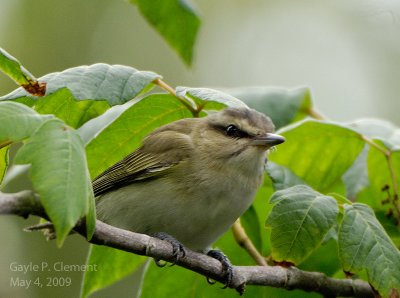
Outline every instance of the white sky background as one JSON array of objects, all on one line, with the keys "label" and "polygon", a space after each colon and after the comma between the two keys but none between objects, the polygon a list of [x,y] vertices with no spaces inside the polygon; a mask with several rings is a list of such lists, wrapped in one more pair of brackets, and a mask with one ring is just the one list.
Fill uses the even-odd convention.
[{"label": "white sky background", "polygon": [[195,77],[204,84],[210,84],[235,86],[248,85],[309,86],[312,90],[317,107],[325,114],[336,120],[349,120],[354,118],[370,116],[387,117],[400,124],[398,116],[400,87],[400,50],[399,1],[396,7],[388,1],[265,1],[259,0],[239,4],[233,9],[228,9],[228,1],[215,1],[207,11],[211,20],[204,24],[205,29],[202,33]]}]

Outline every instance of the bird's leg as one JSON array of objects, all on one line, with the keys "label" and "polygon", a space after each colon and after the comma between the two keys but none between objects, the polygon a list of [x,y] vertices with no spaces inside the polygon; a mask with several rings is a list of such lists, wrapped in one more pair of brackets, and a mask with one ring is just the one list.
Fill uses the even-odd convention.
[{"label": "bird's leg", "polygon": [[[173,255],[175,259],[171,265],[172,266],[176,264],[181,258],[185,257],[186,253],[186,248],[176,239],[172,236],[166,233],[162,232],[159,232],[152,235],[154,237],[168,242],[172,245],[173,249]],[[160,263],[160,259],[154,259],[156,265],[160,267],[164,267],[166,263]]]},{"label": "bird's leg", "polygon": [[[230,286],[232,281],[233,273],[233,268],[228,258],[224,253],[219,250],[208,250],[207,255],[217,260],[222,264],[222,269],[223,267],[225,278],[224,276],[225,282],[224,281],[225,286],[222,288],[226,288]],[[207,278],[207,282],[211,284],[216,283]],[[238,290],[240,294],[242,294],[242,290],[236,289]]]}]

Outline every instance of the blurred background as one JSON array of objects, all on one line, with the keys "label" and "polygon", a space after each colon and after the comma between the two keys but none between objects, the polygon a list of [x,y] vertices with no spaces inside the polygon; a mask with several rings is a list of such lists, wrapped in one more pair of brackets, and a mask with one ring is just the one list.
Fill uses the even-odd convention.
[{"label": "blurred background", "polygon": [[[392,0],[333,0],[329,1],[307,0],[290,1],[192,0],[201,12],[202,25],[195,50],[194,65],[188,69],[174,52],[140,15],[135,7],[125,1],[91,0],[82,1],[78,0],[61,1],[49,0],[0,0],[0,46],[17,58],[37,77],[71,67],[99,62],[128,65],[141,70],[150,70],[162,75],[171,86],[213,87],[270,86],[290,87],[310,86],[316,107],[324,114],[333,120],[346,121],[367,117],[385,118],[399,126],[400,62],[400,2]],[[9,264],[39,264],[44,260],[51,265],[58,261],[67,264],[84,264],[87,248],[85,241],[77,236],[71,236],[61,250],[52,242],[46,242],[40,233],[24,233],[21,229],[25,226],[35,223],[35,219],[26,220],[1,216],[0,221],[0,234],[2,238],[0,261],[0,297],[51,297],[57,295],[64,297],[78,297],[82,272],[61,272],[60,276],[72,277],[71,287],[40,288],[31,286],[27,289],[10,285],[10,278],[17,277],[29,279],[38,274],[32,272],[25,273],[12,271]],[[97,297],[129,297],[123,289],[131,284],[132,278],[128,278],[112,289],[101,293]],[[0,96],[12,91],[17,86],[9,79],[0,73]],[[10,185],[7,191],[16,191],[25,187],[20,185]]]}]

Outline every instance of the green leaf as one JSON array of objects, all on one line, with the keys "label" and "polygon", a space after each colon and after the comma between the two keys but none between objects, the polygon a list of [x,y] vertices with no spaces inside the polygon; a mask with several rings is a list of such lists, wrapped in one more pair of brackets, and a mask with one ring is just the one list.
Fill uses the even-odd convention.
[{"label": "green leaf", "polygon": [[[89,183],[87,185],[88,189],[87,190],[90,195],[89,199],[88,200],[88,204],[87,208],[85,224],[86,226],[86,236],[87,240],[91,240],[95,231],[96,225],[96,219],[97,215],[96,214],[96,210],[95,199],[91,182],[89,179]],[[90,175],[87,168],[86,167],[87,175],[90,180]]]},{"label": "green leaf", "polygon": [[[43,123],[36,131],[29,140],[17,153],[15,159],[15,163],[20,164],[31,164],[30,172],[30,176],[34,189],[40,196],[41,203],[44,207],[47,214],[55,227],[57,235],[57,244],[61,246],[67,235],[76,223],[78,219],[86,215],[89,210],[89,200],[94,200],[88,171],[86,165],[85,151],[81,140],[76,132],[64,124],[61,120],[55,119],[50,119]],[[89,218],[93,219],[96,217],[92,214]]]},{"label": "green leaf", "polygon": [[4,176],[4,175],[9,163],[8,154],[9,150],[9,146],[4,146],[6,147],[0,148],[0,185],[3,180]]},{"label": "green leaf", "polygon": [[18,103],[8,102],[0,102],[0,117],[1,121],[0,130],[0,148],[3,143],[20,141],[32,135],[35,130],[47,119],[52,118],[49,116],[44,116],[40,115],[30,108]]},{"label": "green leaf", "polygon": [[240,100],[230,95],[220,91],[212,89],[204,88],[197,88],[181,87],[181,86],[176,88],[176,93],[178,97],[185,98],[185,97],[193,101],[196,107],[200,110],[204,108],[220,110],[226,107],[247,108],[247,105]]},{"label": "green leaf", "polygon": [[175,49],[180,56],[187,65],[191,65],[193,57],[193,50],[198,30],[200,26],[200,20],[196,11],[189,0],[155,0],[151,1],[143,0],[130,0],[130,2],[136,5],[143,16],[161,35],[172,48]]},{"label": "green leaf", "polygon": [[126,110],[107,127],[102,130],[95,138],[91,140],[86,149],[89,167],[92,177],[95,177],[103,171],[135,150],[140,144],[142,139],[157,127],[184,118],[188,118],[192,116],[189,110],[178,100],[174,96],[166,94],[154,94],[146,97],[137,102]]},{"label": "green leaf", "polygon": [[272,87],[246,87],[242,88],[227,89],[227,92],[245,102],[248,106],[266,114],[271,118],[277,129],[287,125],[293,122],[298,121],[308,116],[309,112],[312,108],[312,103],[311,94],[309,88],[304,87],[291,89]]},{"label": "green leaf", "polygon": [[356,196],[358,202],[366,203],[376,210],[392,213],[393,207],[393,203],[396,199],[396,191],[400,186],[400,129],[395,126],[391,123],[383,120],[375,119],[361,119],[349,125],[353,129],[358,131],[370,139],[375,145],[370,145],[363,170],[368,173],[368,178],[369,184],[360,192]]},{"label": "green leaf", "polygon": [[65,123],[74,128],[78,128],[79,127],[88,121],[104,113],[110,106],[106,101],[83,100],[77,101],[67,88],[62,88],[54,93],[36,100],[34,108],[39,114],[53,114],[58,118],[63,120]]},{"label": "green leaf", "polygon": [[355,160],[353,164],[343,176],[342,180],[346,187],[346,196],[350,198],[351,200],[355,200],[357,194],[369,185],[368,174],[367,159],[369,150],[369,146],[365,145],[363,149],[359,155]]},{"label": "green leaf", "polygon": [[[143,92],[148,90],[152,85],[151,83],[160,76],[152,72],[146,71],[139,71],[131,67],[119,65],[111,65],[101,63],[88,66],[81,66],[68,69],[61,72],[47,74],[38,80],[48,83],[47,84],[46,95],[52,94],[63,88],[68,88],[76,100],[105,100],[111,105],[122,104],[134,98]],[[11,93],[0,98],[0,100],[11,100],[29,96],[21,87]]]},{"label": "green leaf", "polygon": [[[331,237],[326,243],[322,243],[319,248],[314,251],[304,262],[300,264],[299,269],[310,271],[315,271],[322,272],[331,277],[339,270],[341,270],[340,261],[337,252],[338,249],[337,244],[337,238]],[[327,233],[331,233],[332,229]]]},{"label": "green leaf", "polygon": [[130,101],[122,105],[113,106],[102,114],[81,126],[78,130],[81,137],[85,144],[88,144],[91,140],[97,136],[97,134],[108,126],[126,110],[137,102],[135,101]]},{"label": "green leaf", "polygon": [[357,273],[363,270],[366,270],[369,282],[382,296],[387,297],[391,289],[400,289],[400,253],[386,233],[382,226],[376,218],[372,209],[366,205],[356,203],[356,204],[344,206],[345,214],[339,230],[339,254],[343,267],[346,272]]},{"label": "green leaf", "polygon": [[[332,192],[327,194],[328,195],[332,196],[336,201],[339,206],[343,205],[344,204],[352,204],[352,201],[350,200],[346,197],[340,194]],[[343,213],[341,208],[339,211],[342,213]]]},{"label": "green leaf", "polygon": [[21,64],[18,60],[5,51],[4,49],[0,48],[0,70],[10,77],[12,79],[18,84],[21,85],[25,84],[29,84],[30,81],[34,79],[33,75],[28,72]]},{"label": "green leaf", "polygon": [[332,191],[341,178],[354,162],[363,147],[364,142],[359,134],[347,128],[331,123],[311,120],[307,120],[288,127],[279,132],[286,138],[286,142],[280,145],[274,153],[270,155],[269,159],[277,164],[282,165],[288,168],[295,174],[315,189],[322,192]]},{"label": "green leaf", "polygon": [[400,229],[398,225],[396,225],[397,221],[392,217],[388,217],[387,213],[381,210],[374,210],[376,216],[379,221],[385,230],[386,232],[394,243],[397,248],[400,248]]},{"label": "green leaf", "polygon": [[366,118],[368,119],[360,119],[349,124],[348,126],[361,134],[366,136],[371,139],[376,139],[381,141],[390,149],[400,149],[400,129],[390,122],[382,119]]},{"label": "green leaf", "polygon": [[271,228],[271,236],[272,258],[276,261],[281,262],[283,261],[292,263],[297,265],[310,255],[315,249],[319,247],[328,231],[332,228],[336,220],[338,213],[338,208],[336,202],[332,197],[323,195],[304,185],[298,185],[293,187],[275,192],[270,199],[270,203],[275,204],[266,222],[266,226]]},{"label": "green leaf", "polygon": [[87,297],[92,293],[108,286],[114,283],[135,271],[141,265],[146,261],[147,258],[123,251],[104,246],[91,245],[89,251],[87,263],[88,268],[93,268],[93,270],[88,270],[84,273],[81,297]]},{"label": "green leaf", "polygon": [[4,50],[4,49],[0,48],[0,70],[6,74],[18,84],[25,88],[29,92],[36,95],[43,95],[45,91],[45,86],[37,81],[32,74],[31,74],[23,67],[19,61]]},{"label": "green leaf", "polygon": [[303,180],[294,174],[291,170],[286,167],[277,164],[271,161],[269,161],[266,165],[266,171],[272,182],[275,190],[280,190],[288,188],[297,185],[302,184],[306,184]]},{"label": "green leaf", "polygon": [[[369,150],[367,159],[368,173],[369,186],[359,193],[356,199],[360,202],[366,203],[376,210],[387,210],[393,204],[382,204],[383,201],[387,199],[393,202],[394,188],[394,183],[400,186],[400,151],[392,151],[390,160],[391,164],[389,168],[389,162],[385,155],[379,150],[372,146]],[[390,168],[392,168],[396,180],[394,182]],[[381,146],[385,148],[383,143],[379,141],[375,141]]]}]

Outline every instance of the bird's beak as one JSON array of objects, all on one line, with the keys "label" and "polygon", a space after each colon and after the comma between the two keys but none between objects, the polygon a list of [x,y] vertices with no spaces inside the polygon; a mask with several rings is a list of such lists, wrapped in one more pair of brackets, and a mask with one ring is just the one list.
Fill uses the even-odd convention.
[{"label": "bird's beak", "polygon": [[255,146],[271,147],[277,145],[281,144],[281,143],[285,142],[285,138],[281,136],[276,134],[269,133],[266,135],[262,136],[258,136],[254,137],[251,144]]}]

